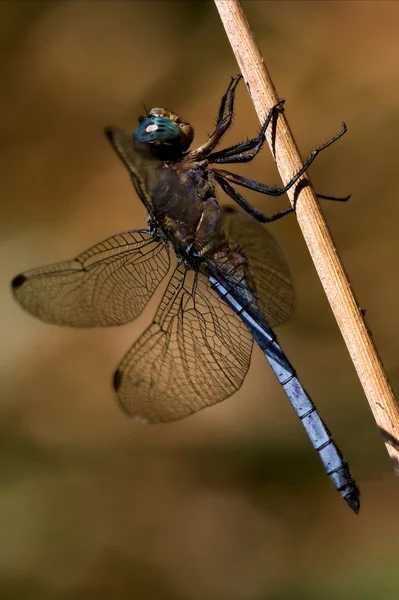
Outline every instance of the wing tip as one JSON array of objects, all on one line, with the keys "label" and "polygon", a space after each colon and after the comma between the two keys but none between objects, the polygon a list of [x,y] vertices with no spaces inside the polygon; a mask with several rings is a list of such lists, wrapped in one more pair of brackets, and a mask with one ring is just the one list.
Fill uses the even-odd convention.
[{"label": "wing tip", "polygon": [[122,373],[120,369],[116,369],[116,370],[113,377],[113,387],[116,393],[119,389],[122,381]]},{"label": "wing tip", "polygon": [[117,136],[122,136],[124,133],[127,137],[128,135],[125,131],[117,127],[111,126],[106,126],[104,129],[104,133],[105,135],[111,143],[115,145],[116,141]]},{"label": "wing tip", "polygon": [[15,290],[19,289],[27,280],[27,277],[22,273],[20,273],[12,279],[11,284],[12,289]]},{"label": "wing tip", "polygon": [[137,415],[133,414],[132,413],[121,399],[118,394],[120,388],[122,383],[123,375],[122,370],[118,368],[115,372],[113,378],[113,385],[114,389],[118,396],[119,404],[125,414],[132,420],[137,423],[146,425],[157,421],[152,421],[151,419]]},{"label": "wing tip", "polygon": [[104,128],[104,133],[106,137],[113,146],[114,144],[114,134],[115,128],[111,126],[108,126]]}]

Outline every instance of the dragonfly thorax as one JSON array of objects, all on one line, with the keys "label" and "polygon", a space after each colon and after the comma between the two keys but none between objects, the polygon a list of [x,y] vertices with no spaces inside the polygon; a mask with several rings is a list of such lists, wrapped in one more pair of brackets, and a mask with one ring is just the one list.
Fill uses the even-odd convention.
[{"label": "dragonfly thorax", "polygon": [[154,221],[173,247],[178,257],[189,263],[193,257],[200,258],[218,243],[220,209],[215,197],[214,181],[209,177],[206,168],[192,163],[181,162],[170,165],[165,165],[157,171],[156,183],[151,190],[151,212]]}]

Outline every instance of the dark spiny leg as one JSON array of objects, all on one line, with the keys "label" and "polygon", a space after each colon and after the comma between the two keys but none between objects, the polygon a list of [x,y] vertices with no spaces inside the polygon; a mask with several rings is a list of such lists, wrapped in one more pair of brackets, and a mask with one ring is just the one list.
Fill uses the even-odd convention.
[{"label": "dark spiny leg", "polygon": [[335,136],[327,142],[316,149],[312,152],[304,165],[288,183],[283,187],[269,186],[241,176],[236,175],[227,171],[219,170],[221,171],[214,170],[212,171],[220,173],[224,177],[235,184],[240,185],[267,195],[278,196],[287,192],[296,182],[312,163],[318,154],[336,141],[346,133],[347,129],[345,123],[343,123],[343,128],[340,133]]},{"label": "dark spiny leg", "polygon": [[[224,170],[214,169],[209,169],[209,171],[213,173],[218,180],[220,176],[225,180],[231,181],[233,183],[264,194],[273,196],[277,196],[281,195],[287,191],[286,188],[278,188],[257,182]],[[349,200],[350,196],[342,197],[338,197],[328,196],[320,194],[316,194],[317,197],[321,199],[333,201],[339,201],[344,202]],[[288,190],[292,183],[292,179],[287,186]]]},{"label": "dark spiny leg", "polygon": [[344,202],[349,200],[351,196],[352,195],[349,195],[345,197],[338,197],[328,196],[316,193],[316,196],[320,199],[335,201],[339,201]]},{"label": "dark spiny leg", "polygon": [[214,171],[214,175],[217,182],[226,193],[244,210],[254,218],[262,223],[269,223],[277,220],[294,211],[293,207],[283,210],[276,214],[270,217],[266,216],[254,207],[240,194],[229,184],[224,177],[218,174],[218,172]]},{"label": "dark spiny leg", "polygon": [[[251,189],[260,193],[272,196],[279,196],[285,193],[295,182],[299,178],[295,175],[295,180],[294,182],[290,181],[287,188],[281,187],[283,188],[272,186],[255,181],[225,170],[213,169],[209,169],[216,175],[221,176],[232,183]],[[302,174],[305,169],[304,169],[299,173]]]},{"label": "dark spiny leg", "polygon": [[225,93],[222,98],[216,123],[216,128],[219,127],[224,117],[225,108],[228,96],[235,81],[237,86],[237,84],[241,77],[241,75],[240,74],[237,78],[238,82],[233,76]]},{"label": "dark spiny leg", "polygon": [[247,162],[251,161],[257,154],[260,150],[265,140],[265,134],[268,126],[272,118],[277,112],[278,109],[284,104],[285,100],[280,100],[277,104],[270,109],[268,113],[265,121],[257,137],[251,139],[246,141],[229,147],[220,151],[210,154],[207,159],[211,163],[224,163]]},{"label": "dark spiny leg", "polygon": [[[228,97],[226,100],[222,99],[221,105],[215,130],[208,140],[208,141],[198,148],[188,153],[187,159],[191,161],[196,161],[203,160],[216,146],[220,141],[222,137],[232,123],[235,93],[237,86],[242,77],[240,74],[235,80],[232,80],[226,93]],[[226,101],[227,103],[227,112],[226,116],[223,116],[225,109]]]}]

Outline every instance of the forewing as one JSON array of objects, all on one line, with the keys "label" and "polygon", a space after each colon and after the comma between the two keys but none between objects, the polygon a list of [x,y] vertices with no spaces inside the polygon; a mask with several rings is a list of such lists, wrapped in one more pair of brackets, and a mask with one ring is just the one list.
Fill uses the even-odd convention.
[{"label": "forewing", "polygon": [[169,259],[168,250],[163,242],[156,241],[145,231],[130,231],[117,234],[92,247],[72,260],[58,263],[26,272],[15,277],[12,283],[13,292],[18,302],[31,314],[48,323],[78,327],[87,327],[120,325],[131,321],[139,315],[169,269]]},{"label": "forewing", "polygon": [[[294,307],[294,294],[289,269],[279,245],[270,232],[258,222],[246,213],[238,209],[225,205],[221,209],[221,219],[223,235],[227,242],[225,253],[221,252],[207,263],[220,279],[222,278],[227,289],[235,289],[235,293],[244,300],[251,303],[253,310],[260,311],[263,318],[270,327],[274,327],[290,318]],[[232,268],[228,274],[222,263],[230,252],[241,254],[245,261],[245,269],[248,279],[242,271]]]},{"label": "forewing", "polygon": [[249,367],[253,341],[252,336],[240,319],[208,286],[206,276],[187,271],[181,264],[172,276],[153,322],[126,354],[115,374],[114,384],[121,406],[128,415],[152,423],[168,422],[185,417],[203,408],[220,402],[240,388]]},{"label": "forewing", "polygon": [[150,193],[152,179],[157,166],[161,163],[153,159],[148,161],[142,156],[134,151],[133,144],[133,136],[118,128],[113,127],[109,127],[104,130],[106,135],[114,149],[128,170],[132,178],[136,190],[141,200],[150,212],[152,204]]}]

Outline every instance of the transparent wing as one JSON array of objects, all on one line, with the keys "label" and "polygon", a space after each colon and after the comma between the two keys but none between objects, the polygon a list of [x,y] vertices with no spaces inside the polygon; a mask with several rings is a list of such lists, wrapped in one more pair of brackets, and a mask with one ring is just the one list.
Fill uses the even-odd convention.
[{"label": "transparent wing", "polygon": [[129,172],[136,190],[141,200],[150,212],[152,203],[150,191],[155,171],[161,165],[161,161],[157,160],[153,157],[149,160],[145,157],[134,151],[133,144],[133,136],[118,128],[112,127],[106,127],[105,133],[109,141]]},{"label": "transparent wing", "polygon": [[294,306],[294,294],[289,269],[278,243],[268,230],[245,212],[229,206],[222,206],[221,211],[221,220],[223,237],[226,241],[226,245],[217,253],[207,261],[208,266],[230,291],[234,289],[236,294],[247,304],[251,304],[253,311],[260,311],[264,321],[271,327],[276,326],[289,319],[292,314]]},{"label": "transparent wing", "polygon": [[147,231],[129,231],[117,234],[92,247],[74,259],[35,269],[19,275],[12,281],[13,292],[18,302],[31,314],[48,323],[78,327],[86,327],[120,325],[131,321],[139,315],[169,269],[168,247],[162,242],[156,241]]},{"label": "transparent wing", "polygon": [[126,354],[114,376],[114,384],[121,406],[128,415],[152,423],[166,422],[180,419],[203,408],[217,403],[228,397],[240,388],[249,367],[253,342],[253,338],[240,319],[208,286],[206,276],[189,271],[181,264],[173,274],[153,322]]}]

